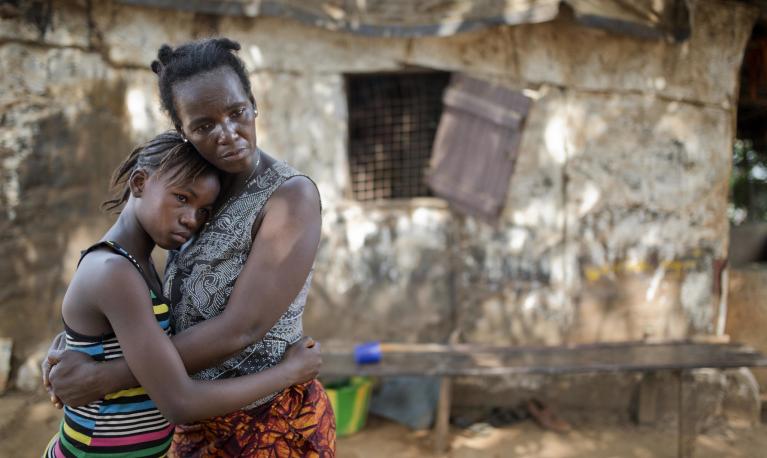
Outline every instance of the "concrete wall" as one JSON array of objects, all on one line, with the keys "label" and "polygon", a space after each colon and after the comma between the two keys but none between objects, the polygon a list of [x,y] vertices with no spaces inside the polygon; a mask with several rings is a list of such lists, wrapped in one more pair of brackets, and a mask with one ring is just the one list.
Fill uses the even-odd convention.
[{"label": "concrete wall", "polygon": [[[100,2],[56,0],[49,15],[21,10],[0,19],[1,117],[0,140],[0,334],[16,338],[18,358],[26,357],[37,343],[60,328],[57,309],[79,251],[98,236],[111,218],[96,211],[110,172],[131,146],[170,126],[158,107],[155,79],[148,67],[159,46],[219,32],[241,41],[259,106],[258,130],[262,148],[308,172],[319,184],[324,202],[324,232],[305,324],[312,336],[337,340],[445,341],[452,333],[466,341],[523,344],[548,344],[635,339],[643,337],[675,338],[713,331],[718,312],[714,265],[727,256],[726,204],[739,67],[754,18],[753,10],[731,2],[693,1],[691,39],[683,43],[641,40],[580,26],[565,18],[542,24],[494,28],[443,38],[366,38],[307,27],[287,20],[217,17]],[[535,99],[523,137],[521,151],[501,221],[494,227],[454,215],[439,198],[365,204],[348,199],[344,73],[399,70],[408,65],[464,72],[528,92]]]}]

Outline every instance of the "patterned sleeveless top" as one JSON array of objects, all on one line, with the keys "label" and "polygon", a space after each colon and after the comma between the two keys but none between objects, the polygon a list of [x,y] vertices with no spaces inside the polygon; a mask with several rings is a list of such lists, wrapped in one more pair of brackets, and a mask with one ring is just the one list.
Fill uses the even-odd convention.
[{"label": "patterned sleeveless top", "polygon": [[[202,321],[218,315],[223,311],[236,281],[246,262],[252,246],[251,236],[253,223],[274,191],[288,179],[297,176],[305,176],[283,162],[276,162],[247,183],[242,193],[226,202],[192,242],[181,250],[171,253],[166,271],[164,289],[166,296],[171,300],[174,330],[177,334]],[[281,360],[288,346],[298,341],[303,334],[302,317],[305,303],[312,276],[310,271],[302,289],[285,312],[263,338],[216,367],[206,369],[194,375],[193,378],[209,380],[257,373],[278,364]],[[262,405],[274,398],[277,393],[273,393],[247,406],[251,408]]]},{"label": "patterned sleeveless top", "polygon": [[[50,458],[74,457],[78,458],[97,457],[163,457],[170,446],[174,427],[163,416],[143,388],[137,387],[106,395],[103,399],[81,407],[64,406],[64,417],[58,434],[47,447],[43,457]],[[77,333],[64,323],[67,349],[83,352],[99,362],[123,357],[122,350],[113,331],[96,337]],[[170,313],[168,303],[159,292],[153,291],[151,285],[147,282],[152,302],[153,312],[160,327],[170,336]],[[106,241],[95,244],[83,252],[81,259],[96,248],[106,247],[130,260],[144,277],[143,270],[135,259],[116,242]]]}]

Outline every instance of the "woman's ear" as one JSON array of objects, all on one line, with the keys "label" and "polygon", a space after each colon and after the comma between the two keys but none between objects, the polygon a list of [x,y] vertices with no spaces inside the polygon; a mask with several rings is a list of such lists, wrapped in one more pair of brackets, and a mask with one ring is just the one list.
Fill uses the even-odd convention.
[{"label": "woman's ear", "polygon": [[129,181],[129,185],[132,196],[138,198],[142,196],[145,185],[147,180],[149,176],[145,169],[140,168],[133,171],[130,176]]},{"label": "woman's ear", "polygon": [[183,128],[179,125],[175,125],[175,129],[177,133],[181,136],[184,142],[188,142],[188,140],[185,134],[184,133]]}]

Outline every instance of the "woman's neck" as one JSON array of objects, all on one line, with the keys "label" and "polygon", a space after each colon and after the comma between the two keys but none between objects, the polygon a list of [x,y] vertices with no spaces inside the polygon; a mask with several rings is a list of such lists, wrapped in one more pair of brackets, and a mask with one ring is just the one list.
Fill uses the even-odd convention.
[{"label": "woman's neck", "polygon": [[241,194],[251,179],[260,174],[264,170],[266,155],[260,150],[257,147],[252,157],[251,166],[242,172],[226,176],[223,181],[223,191],[219,198],[219,202],[225,202],[232,197]]}]

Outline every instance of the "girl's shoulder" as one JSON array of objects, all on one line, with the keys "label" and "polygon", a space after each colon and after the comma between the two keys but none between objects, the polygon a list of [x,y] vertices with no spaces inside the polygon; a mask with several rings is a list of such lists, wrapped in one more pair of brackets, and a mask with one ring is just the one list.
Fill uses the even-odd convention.
[{"label": "girl's shoulder", "polygon": [[134,275],[141,279],[141,275],[136,269],[130,260],[116,253],[105,248],[99,248],[92,251],[82,258],[73,277],[85,280],[92,284],[97,284],[100,282],[110,282],[124,279],[126,275]]},{"label": "girl's shoulder", "polygon": [[[142,277],[129,260],[107,249],[98,248],[92,250],[82,257],[78,266],[68,286],[61,308],[66,316],[66,311],[79,310],[103,310],[105,304],[112,301],[118,296],[125,296],[117,292],[121,290],[126,283],[133,284],[143,281]],[[67,323],[78,327],[77,322]]]},{"label": "girl's shoulder", "polygon": [[132,280],[144,281],[142,274],[138,269],[135,261],[107,246],[94,246],[84,251],[72,281],[85,284],[88,290],[99,291],[108,290],[117,284]]}]

